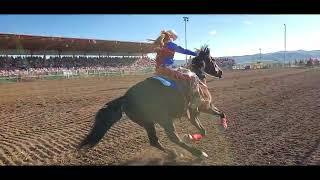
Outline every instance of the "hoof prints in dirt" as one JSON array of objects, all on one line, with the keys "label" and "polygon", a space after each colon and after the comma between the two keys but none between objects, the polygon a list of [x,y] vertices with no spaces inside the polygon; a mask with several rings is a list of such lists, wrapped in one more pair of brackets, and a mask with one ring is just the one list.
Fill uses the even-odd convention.
[{"label": "hoof prints in dirt", "polygon": [[[218,164],[229,165],[271,164],[280,165],[299,165],[320,164],[320,149],[319,144],[320,128],[318,119],[319,115],[319,108],[320,70],[290,70],[269,70],[238,72],[226,72],[223,81],[208,80],[208,85],[213,96],[213,101],[216,106],[226,112],[230,123],[229,129],[225,134],[215,130],[214,122],[217,118],[206,116],[201,116],[202,123],[207,128],[208,136],[195,146],[208,153],[209,158],[201,163],[196,160],[179,158],[175,160],[163,156],[157,157],[145,155],[137,159],[138,155],[150,148],[146,133],[142,128],[125,118],[114,126],[97,146],[82,154],[76,151],[76,147],[92,127],[95,112],[107,102],[122,95],[130,86],[144,79],[145,77],[102,78],[86,80],[86,79],[32,82],[3,85],[0,91],[0,165],[121,165],[214,165]],[[179,133],[195,133],[196,129],[188,122],[177,122],[177,129]],[[167,146],[173,146],[160,128],[160,140]]]}]

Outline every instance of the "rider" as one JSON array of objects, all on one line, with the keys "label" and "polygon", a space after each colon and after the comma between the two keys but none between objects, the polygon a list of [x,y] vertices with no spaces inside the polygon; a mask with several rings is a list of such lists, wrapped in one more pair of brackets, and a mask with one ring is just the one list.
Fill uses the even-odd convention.
[{"label": "rider", "polygon": [[192,95],[191,102],[191,108],[197,108],[200,102],[201,101],[197,84],[195,76],[191,76],[178,71],[173,67],[174,61],[174,56],[175,52],[193,56],[197,56],[197,53],[191,51],[183,48],[173,43],[178,37],[176,32],[174,30],[170,30],[168,31],[161,31],[161,33],[159,37],[155,40],[155,44],[159,45],[159,47],[156,52],[157,52],[156,61],[156,73],[158,74],[167,76],[174,79],[183,80],[188,80],[190,81],[194,91]]}]

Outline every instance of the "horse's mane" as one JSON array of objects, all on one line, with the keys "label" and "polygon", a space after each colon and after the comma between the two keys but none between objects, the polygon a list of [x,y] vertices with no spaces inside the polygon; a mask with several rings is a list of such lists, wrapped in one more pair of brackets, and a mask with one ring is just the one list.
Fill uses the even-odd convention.
[{"label": "horse's mane", "polygon": [[209,45],[202,45],[200,49],[196,49],[198,56],[194,57],[191,61],[190,68],[201,69],[205,68],[205,62],[203,62],[207,59],[204,57],[210,55],[210,50],[208,46]]},{"label": "horse's mane", "polygon": [[191,61],[191,62],[188,66],[189,69],[194,72],[200,77],[200,76],[204,76],[205,78],[204,74],[206,74],[210,76],[212,76],[210,72],[214,72],[215,70],[213,69],[215,66],[214,62],[215,64],[216,59],[212,58],[210,55],[210,50],[208,46],[209,45],[204,45],[199,49],[197,49],[197,52],[198,56],[194,57]]},{"label": "horse's mane", "polygon": [[210,55],[210,47],[209,49],[208,45],[204,44],[205,45],[202,45],[200,49],[196,49],[197,52],[199,56],[206,55]]}]

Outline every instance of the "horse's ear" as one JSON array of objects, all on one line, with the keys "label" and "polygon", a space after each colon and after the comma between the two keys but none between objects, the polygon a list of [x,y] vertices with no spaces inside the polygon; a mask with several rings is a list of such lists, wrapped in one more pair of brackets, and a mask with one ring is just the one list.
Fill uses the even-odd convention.
[{"label": "horse's ear", "polygon": [[206,51],[207,55],[210,55],[210,49],[207,47]]}]

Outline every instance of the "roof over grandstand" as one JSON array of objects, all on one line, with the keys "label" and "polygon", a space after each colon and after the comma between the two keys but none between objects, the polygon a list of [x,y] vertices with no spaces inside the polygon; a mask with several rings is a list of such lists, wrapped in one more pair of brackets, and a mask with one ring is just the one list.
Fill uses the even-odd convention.
[{"label": "roof over grandstand", "polygon": [[114,41],[110,40],[86,39],[78,38],[56,37],[44,36],[27,35],[19,34],[8,34],[0,33],[0,46],[1,54],[28,52],[32,53],[39,52],[58,52],[62,54],[97,54],[111,55],[139,55],[144,54],[153,53],[154,46],[151,43],[137,42]]}]

